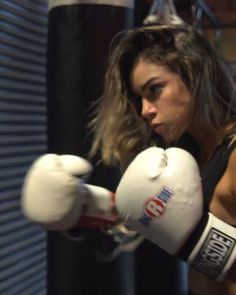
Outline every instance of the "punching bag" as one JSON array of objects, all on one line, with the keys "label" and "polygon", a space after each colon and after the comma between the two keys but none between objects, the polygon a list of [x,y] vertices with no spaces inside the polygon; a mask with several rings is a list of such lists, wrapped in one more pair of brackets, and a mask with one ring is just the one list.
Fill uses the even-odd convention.
[{"label": "punching bag", "polygon": [[[122,30],[129,29],[133,27],[133,0],[64,0],[49,0],[48,49],[47,93],[48,143],[48,152],[62,154],[72,154],[86,157],[91,143],[91,136],[88,131],[87,126],[92,109],[93,102],[101,95],[105,66],[107,61],[109,45],[115,34]],[[96,251],[109,250],[112,242],[100,232],[82,230],[77,240],[69,239],[65,234],[52,231],[48,232],[48,295],[88,295],[92,294],[111,295],[133,295],[133,291],[131,266],[129,254],[122,254],[112,262],[104,263],[96,259]],[[114,190],[119,179],[119,174],[114,167],[105,167],[100,165],[95,167],[93,174],[90,179],[91,183],[100,185]]]}]

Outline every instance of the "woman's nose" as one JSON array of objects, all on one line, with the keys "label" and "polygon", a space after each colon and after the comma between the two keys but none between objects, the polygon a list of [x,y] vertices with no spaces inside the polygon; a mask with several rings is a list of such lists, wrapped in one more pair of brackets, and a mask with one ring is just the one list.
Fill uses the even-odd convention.
[{"label": "woman's nose", "polygon": [[142,98],[142,105],[141,116],[145,119],[150,119],[154,117],[157,113],[157,108],[153,102],[145,98]]}]

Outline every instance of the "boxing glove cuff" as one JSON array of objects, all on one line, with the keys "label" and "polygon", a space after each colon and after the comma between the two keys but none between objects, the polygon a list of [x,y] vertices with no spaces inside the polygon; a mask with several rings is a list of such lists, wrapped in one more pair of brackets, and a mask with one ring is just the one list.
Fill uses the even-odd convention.
[{"label": "boxing glove cuff", "polygon": [[118,223],[118,216],[115,207],[115,194],[107,189],[102,187],[89,184],[86,184],[82,187],[80,185],[79,190],[82,189],[85,194],[85,198],[86,202],[83,208],[81,217],[79,219],[78,223],[73,227],[79,227],[95,229],[104,229],[112,227]]},{"label": "boxing glove cuff", "polygon": [[210,213],[208,213],[208,220],[204,230],[202,233],[200,238],[188,257],[187,261],[191,268],[192,268],[199,272],[204,273],[213,279],[220,281],[224,278],[234,262],[236,257],[236,229],[214,216]]}]

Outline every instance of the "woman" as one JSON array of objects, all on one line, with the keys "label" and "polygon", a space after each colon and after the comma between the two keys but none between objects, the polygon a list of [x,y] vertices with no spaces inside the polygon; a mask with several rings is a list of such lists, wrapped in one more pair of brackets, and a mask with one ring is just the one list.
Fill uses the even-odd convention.
[{"label": "woman", "polygon": [[[142,150],[153,144],[164,146],[179,146],[193,153],[201,170],[204,196],[208,205],[208,209],[217,217],[231,225],[236,225],[236,181],[236,102],[232,85],[217,55],[202,35],[189,26],[158,26],[140,28],[127,32],[116,46],[111,55],[105,82],[104,92],[99,103],[95,117],[92,123],[95,135],[91,156],[100,150],[104,162],[108,164],[115,164],[124,169],[133,157]],[[226,279],[221,282],[217,282],[200,273],[190,270],[189,279],[189,288],[193,294],[214,295],[220,294],[229,295],[236,294],[236,276],[233,267],[228,273]]]}]

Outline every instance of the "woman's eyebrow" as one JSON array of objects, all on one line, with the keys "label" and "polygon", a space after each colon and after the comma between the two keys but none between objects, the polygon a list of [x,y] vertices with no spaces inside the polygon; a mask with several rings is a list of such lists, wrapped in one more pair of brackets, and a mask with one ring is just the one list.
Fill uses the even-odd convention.
[{"label": "woman's eyebrow", "polygon": [[143,93],[153,81],[158,82],[159,78],[160,77],[155,77],[157,76],[153,77],[152,77],[145,82],[140,88],[140,93]]}]

